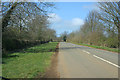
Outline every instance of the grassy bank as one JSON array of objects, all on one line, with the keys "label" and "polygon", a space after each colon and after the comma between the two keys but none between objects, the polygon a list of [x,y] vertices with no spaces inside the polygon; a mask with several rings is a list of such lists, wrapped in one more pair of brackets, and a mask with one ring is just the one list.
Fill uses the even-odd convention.
[{"label": "grassy bank", "polygon": [[43,76],[47,67],[49,67],[51,62],[51,57],[55,51],[55,49],[58,43],[56,42],[52,42],[48,43],[39,45],[29,48],[25,49],[20,52],[13,53],[8,55],[9,56],[3,57],[2,72],[2,76],[8,78],[33,78],[40,73],[41,73],[41,76]]},{"label": "grassy bank", "polygon": [[85,44],[79,43],[73,43],[76,44],[89,47],[100,49],[101,49],[114,52],[118,52],[118,49],[116,48],[112,48],[100,46],[92,45]]}]

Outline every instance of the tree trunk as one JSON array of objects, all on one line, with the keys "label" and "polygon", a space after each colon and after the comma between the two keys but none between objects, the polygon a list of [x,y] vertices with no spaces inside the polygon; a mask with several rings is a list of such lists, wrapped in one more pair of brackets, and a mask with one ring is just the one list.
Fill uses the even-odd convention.
[{"label": "tree trunk", "polygon": [[10,16],[13,11],[16,7],[17,6],[17,2],[16,1],[8,11],[6,15],[4,17],[3,15],[2,22],[2,30],[4,33],[5,26],[6,28],[10,19]]}]

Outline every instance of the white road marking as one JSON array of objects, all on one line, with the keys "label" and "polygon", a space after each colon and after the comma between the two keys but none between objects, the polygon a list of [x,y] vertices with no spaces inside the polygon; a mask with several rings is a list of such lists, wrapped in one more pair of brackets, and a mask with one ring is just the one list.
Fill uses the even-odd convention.
[{"label": "white road marking", "polygon": [[[120,66],[118,66],[118,65],[111,62],[102,58],[95,55],[92,55],[95,57],[99,59],[112,65],[118,68],[120,68]],[[89,54],[91,53],[84,50],[82,51],[88,54]]]},{"label": "white road marking", "polygon": [[112,65],[116,67],[120,68],[120,66],[118,66],[118,65],[106,60],[102,58],[95,55],[92,55],[95,57],[99,59]]},{"label": "white road marking", "polygon": [[90,53],[84,50],[82,51],[88,54],[90,54]]}]

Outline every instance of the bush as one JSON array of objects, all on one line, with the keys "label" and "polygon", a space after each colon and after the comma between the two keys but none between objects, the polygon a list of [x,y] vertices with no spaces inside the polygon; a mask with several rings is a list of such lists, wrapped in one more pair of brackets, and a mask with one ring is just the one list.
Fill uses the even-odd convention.
[{"label": "bush", "polygon": [[114,48],[118,48],[118,38],[114,37],[116,38],[108,38],[106,41],[106,43],[107,47]]}]

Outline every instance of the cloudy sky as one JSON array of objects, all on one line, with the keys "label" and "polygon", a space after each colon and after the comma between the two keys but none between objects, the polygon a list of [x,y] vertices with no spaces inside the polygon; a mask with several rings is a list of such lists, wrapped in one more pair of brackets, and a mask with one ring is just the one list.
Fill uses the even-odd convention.
[{"label": "cloudy sky", "polygon": [[67,31],[69,33],[73,31],[75,31],[81,28],[79,27],[84,24],[84,20],[87,16],[87,15],[89,12],[90,11],[94,9],[97,9],[96,2],[57,2],[55,3],[56,9],[52,12],[54,13],[50,13],[49,16],[52,18],[49,18],[49,20],[51,23],[50,27],[55,30],[56,30],[57,36],[58,36],[65,31]]}]

